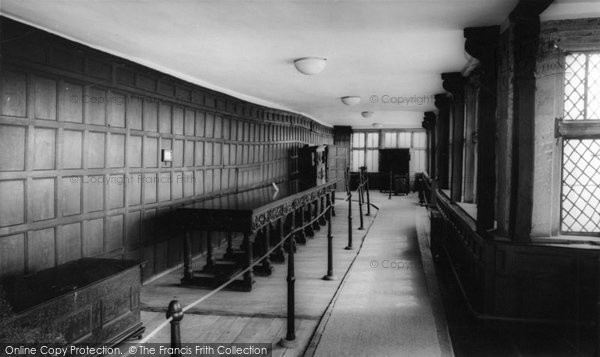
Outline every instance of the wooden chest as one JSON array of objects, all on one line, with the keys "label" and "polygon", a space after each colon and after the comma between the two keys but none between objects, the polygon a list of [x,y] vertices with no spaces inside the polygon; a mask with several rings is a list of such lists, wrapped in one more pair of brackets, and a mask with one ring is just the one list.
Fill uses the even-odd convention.
[{"label": "wooden chest", "polygon": [[[111,259],[83,258],[28,276],[4,282],[8,302],[12,305],[15,315],[0,322],[0,341],[5,341],[10,331],[29,331],[37,328],[43,333],[60,334],[66,343],[101,343],[107,345],[115,345],[130,336],[142,334],[143,329],[140,319],[139,298],[141,283],[140,264],[134,261],[130,261]],[[27,341],[31,342],[54,342],[52,341]]]}]

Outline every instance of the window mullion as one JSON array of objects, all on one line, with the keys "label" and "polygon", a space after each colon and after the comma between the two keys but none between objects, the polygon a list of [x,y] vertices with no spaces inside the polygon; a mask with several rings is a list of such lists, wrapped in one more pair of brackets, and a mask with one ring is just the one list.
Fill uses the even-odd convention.
[{"label": "window mullion", "polygon": [[589,55],[585,54],[585,65],[584,86],[584,120],[589,119],[588,116],[588,90],[589,60]]},{"label": "window mullion", "polygon": [[600,121],[596,120],[582,120],[574,121],[557,119],[556,128],[556,137],[562,137],[568,139],[575,139],[573,138],[582,139],[586,138],[589,139],[600,139]]}]

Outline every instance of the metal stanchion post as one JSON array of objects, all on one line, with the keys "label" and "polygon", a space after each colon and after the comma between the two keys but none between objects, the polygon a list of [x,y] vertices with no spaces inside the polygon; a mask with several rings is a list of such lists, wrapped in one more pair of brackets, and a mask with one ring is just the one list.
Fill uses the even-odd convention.
[{"label": "metal stanchion post", "polygon": [[295,283],[294,260],[294,240],[292,235],[288,239],[288,262],[287,285],[287,332],[285,338],[281,339],[280,345],[286,348],[293,348],[297,346],[295,331]]},{"label": "metal stanchion post", "polygon": [[363,186],[362,169],[359,175],[359,180],[358,193],[357,191],[358,197],[359,217],[360,221],[360,225],[358,229],[359,230],[363,230],[364,228],[363,213]]},{"label": "metal stanchion post", "polygon": [[319,224],[323,226],[326,224],[327,217],[328,215],[327,210],[329,209],[326,203],[326,201],[329,197],[328,193],[325,195],[320,197],[318,201],[319,203],[320,210],[319,211],[321,215],[318,221]]},{"label": "metal stanchion post", "polygon": [[353,249],[352,244],[352,193],[353,192],[349,191],[348,198],[348,244],[346,248],[344,249],[348,250],[352,250]]},{"label": "metal stanchion post", "polygon": [[366,190],[367,204],[367,211],[366,216],[370,216],[371,215],[370,204],[369,182],[369,177],[364,174],[366,174],[366,167],[363,167],[364,171],[365,172],[362,174],[366,176],[366,180],[364,182],[366,187],[365,192]]},{"label": "metal stanchion post", "polygon": [[[369,178],[367,175],[367,179],[365,181],[366,188],[367,194],[367,216],[370,216],[371,214],[371,198],[369,194]],[[365,174],[366,172],[366,167],[365,169]]]},{"label": "metal stanchion post", "polygon": [[364,185],[365,179],[364,172],[365,168],[364,166],[360,168],[360,181],[361,187],[360,198],[362,203],[364,203],[365,199],[364,198]]},{"label": "metal stanchion post", "polygon": [[331,201],[332,201],[331,205],[332,211],[332,217],[334,217],[336,216],[335,209],[335,189],[330,192],[332,192],[332,196]]},{"label": "metal stanchion post", "polygon": [[177,357],[181,357],[180,349],[181,347],[181,343],[180,322],[183,318],[184,314],[182,308],[180,304],[177,300],[172,300],[169,304],[166,316],[168,318],[173,317],[170,323],[171,327],[171,346],[176,352],[170,356]]},{"label": "metal stanchion post", "polygon": [[323,278],[323,280],[329,280],[329,281],[337,279],[333,273],[333,249],[332,244],[333,246],[332,224],[333,198],[333,193],[330,193],[327,198],[328,204],[328,210],[327,217],[328,227],[327,236],[328,240],[327,255],[327,274]]}]

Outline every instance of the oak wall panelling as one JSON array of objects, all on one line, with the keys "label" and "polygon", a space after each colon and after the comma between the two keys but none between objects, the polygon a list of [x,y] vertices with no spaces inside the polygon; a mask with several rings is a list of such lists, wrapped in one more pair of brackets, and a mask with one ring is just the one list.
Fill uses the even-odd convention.
[{"label": "oak wall panelling", "polygon": [[[0,261],[0,278],[30,273],[83,257],[123,257],[147,262],[144,269],[144,279],[181,262],[181,236],[168,218],[173,209],[187,202],[239,191],[290,179],[294,149],[305,144],[326,144],[332,142],[332,130],[301,116],[259,106],[200,87],[10,20],[0,17],[2,52],[0,80]],[[161,162],[161,149],[173,150],[173,162]],[[205,247],[198,239],[193,252],[200,253]],[[221,234],[212,237],[217,245],[225,237]]]}]

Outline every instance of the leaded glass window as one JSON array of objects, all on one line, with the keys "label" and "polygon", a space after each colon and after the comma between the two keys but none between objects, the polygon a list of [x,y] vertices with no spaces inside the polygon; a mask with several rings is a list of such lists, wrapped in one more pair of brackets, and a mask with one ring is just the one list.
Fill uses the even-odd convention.
[{"label": "leaded glass window", "polygon": [[[600,138],[590,138],[583,129],[582,135],[574,135],[563,138],[562,196],[561,201],[561,231],[567,233],[600,233]],[[600,53],[572,53],[565,56],[564,101],[564,121],[600,120]]]},{"label": "leaded glass window", "polygon": [[378,172],[379,156],[379,132],[358,132],[352,134],[352,149],[351,170],[357,172],[361,166],[366,166],[368,172]]},{"label": "leaded glass window", "polygon": [[593,233],[600,232],[600,139],[565,139],[563,151],[563,174],[562,231],[569,232],[580,232]]},{"label": "leaded glass window", "polygon": [[564,116],[564,120],[596,120],[600,119],[600,53],[574,53],[566,56],[565,61],[565,73]]}]

